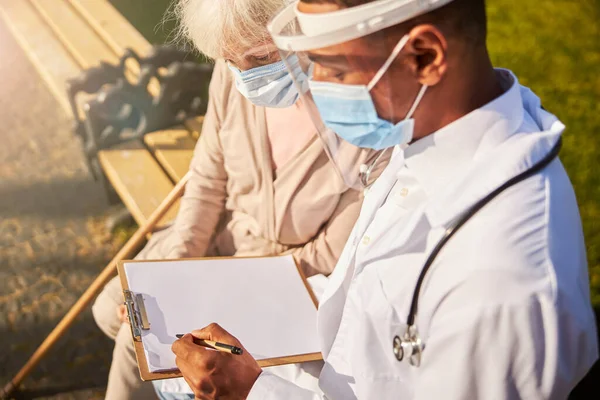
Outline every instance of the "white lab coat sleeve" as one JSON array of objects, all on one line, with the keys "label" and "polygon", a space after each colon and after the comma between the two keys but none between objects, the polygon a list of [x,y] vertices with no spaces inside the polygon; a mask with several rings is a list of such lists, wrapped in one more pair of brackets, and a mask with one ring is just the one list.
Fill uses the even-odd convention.
[{"label": "white lab coat sleeve", "polygon": [[572,389],[569,382],[576,382],[581,379],[597,357],[597,347],[585,328],[590,321],[579,321],[553,301],[552,296],[535,294],[508,304],[494,305],[482,305],[472,300],[470,305],[462,303],[463,307],[434,314],[415,387],[414,399],[444,399],[448,400],[493,398],[500,399],[566,399]]},{"label": "white lab coat sleeve", "polygon": [[325,400],[325,398],[319,394],[300,387],[291,382],[286,380],[267,371],[263,371],[253,386],[246,400],[279,400],[283,399],[290,400]]}]

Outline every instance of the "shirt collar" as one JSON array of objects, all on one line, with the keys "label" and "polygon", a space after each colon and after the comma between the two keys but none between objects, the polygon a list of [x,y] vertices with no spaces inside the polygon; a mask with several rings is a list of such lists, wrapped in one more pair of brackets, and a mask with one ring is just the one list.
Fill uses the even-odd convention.
[{"label": "shirt collar", "polygon": [[479,200],[513,177],[527,170],[546,156],[559,139],[565,126],[555,117],[542,109],[539,104],[539,98],[527,89],[520,86],[517,79],[510,71],[497,70],[500,76],[511,84],[510,88],[503,94],[491,102],[450,124],[438,131],[408,146],[403,152],[406,166],[419,182],[430,198],[424,212],[433,226],[442,226],[447,224]]},{"label": "shirt collar", "polygon": [[409,146],[404,151],[405,163],[408,168],[415,176],[429,197],[454,178],[462,174],[471,164],[480,148],[491,146],[501,142],[514,133],[523,122],[523,108],[515,105],[522,104],[518,80],[509,70],[497,70],[499,76],[509,84],[510,88],[500,96],[484,106],[462,117],[432,134],[420,139]]}]

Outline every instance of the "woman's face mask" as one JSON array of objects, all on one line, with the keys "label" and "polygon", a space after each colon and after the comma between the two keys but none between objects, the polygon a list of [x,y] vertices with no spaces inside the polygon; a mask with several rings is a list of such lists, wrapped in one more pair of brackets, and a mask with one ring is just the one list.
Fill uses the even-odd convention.
[{"label": "woman's face mask", "polygon": [[[283,61],[279,61],[274,63],[249,69],[245,71],[241,71],[230,63],[228,63],[230,69],[234,75],[237,89],[240,93],[255,105],[260,106],[278,108],[283,108],[292,106],[297,100],[299,96],[298,90],[291,77]],[[300,69],[297,56],[291,56],[285,61],[294,69]],[[298,80],[299,85],[304,88],[306,85],[307,79],[305,75]]]}]

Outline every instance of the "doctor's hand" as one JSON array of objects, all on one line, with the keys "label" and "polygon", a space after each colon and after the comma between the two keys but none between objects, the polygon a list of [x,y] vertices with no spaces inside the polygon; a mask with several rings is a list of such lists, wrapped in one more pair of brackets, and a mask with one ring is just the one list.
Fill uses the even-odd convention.
[{"label": "doctor's hand", "polygon": [[193,338],[216,341],[243,348],[240,342],[217,324],[212,324],[202,329],[193,331],[173,343],[172,350],[176,356],[176,363],[184,378],[195,394],[196,399],[206,400],[211,399],[236,400],[246,398],[255,382],[262,371],[255,359],[245,349],[241,355],[235,355],[210,349],[193,343]]}]

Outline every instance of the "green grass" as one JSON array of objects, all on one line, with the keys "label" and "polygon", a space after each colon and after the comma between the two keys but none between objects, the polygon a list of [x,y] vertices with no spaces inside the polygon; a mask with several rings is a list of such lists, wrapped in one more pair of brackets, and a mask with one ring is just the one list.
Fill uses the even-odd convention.
[{"label": "green grass", "polygon": [[600,0],[488,0],[489,35],[488,46],[495,65],[508,68],[515,72],[522,84],[531,88],[542,100],[544,107],[559,117],[567,127],[564,136],[564,145],[561,158],[574,185],[578,200],[586,238],[592,293],[592,300],[596,307],[600,307],[600,182],[600,138],[600,80],[598,74],[600,70],[600,29],[598,23],[600,15]]},{"label": "green grass", "polygon": [[[600,184],[599,157],[600,145],[600,79],[598,75],[600,68],[600,30],[598,22],[600,18],[600,0],[488,0],[489,32],[488,44],[495,65],[513,70],[520,79],[521,83],[531,88],[541,97],[544,107],[558,116],[567,125],[561,157],[575,187],[583,221],[587,247],[592,291],[592,302],[600,308]],[[153,43],[164,43],[174,25],[172,21],[164,26],[160,22],[170,0],[111,0],[124,15]]]},{"label": "green grass", "polygon": [[174,21],[167,21],[163,24],[163,16],[172,0],[109,0],[119,11],[122,14],[140,31],[148,41],[154,44],[163,44],[171,39],[170,35],[175,26]]}]

